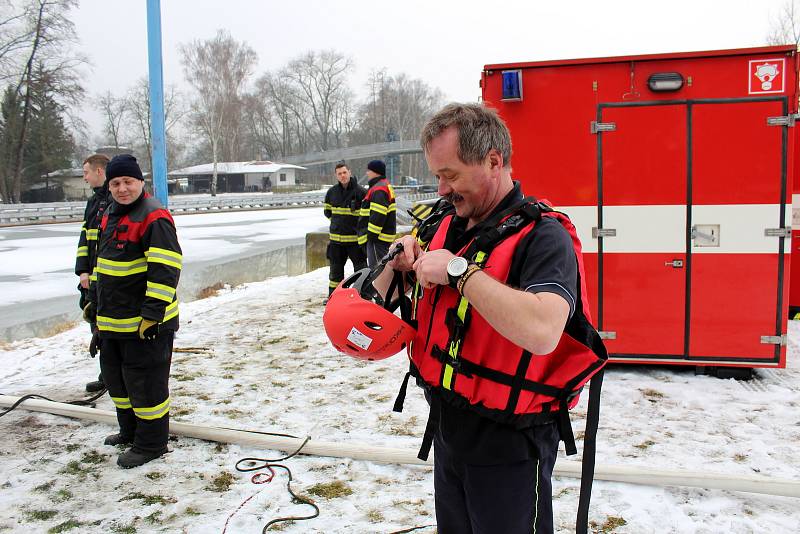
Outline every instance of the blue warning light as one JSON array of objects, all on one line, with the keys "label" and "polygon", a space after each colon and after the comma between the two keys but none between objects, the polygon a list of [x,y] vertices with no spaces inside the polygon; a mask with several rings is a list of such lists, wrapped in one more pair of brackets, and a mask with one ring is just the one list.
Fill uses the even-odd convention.
[{"label": "blue warning light", "polygon": [[521,70],[512,70],[502,71],[502,100],[522,100],[522,75]]}]

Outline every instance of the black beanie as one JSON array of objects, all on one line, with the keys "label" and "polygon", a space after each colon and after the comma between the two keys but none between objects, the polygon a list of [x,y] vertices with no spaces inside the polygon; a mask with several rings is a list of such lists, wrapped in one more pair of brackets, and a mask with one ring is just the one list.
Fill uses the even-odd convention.
[{"label": "black beanie", "polygon": [[114,157],[106,166],[106,177],[107,181],[117,177],[126,176],[132,177],[140,180],[144,180],[141,170],[135,157],[129,154],[122,154]]},{"label": "black beanie", "polygon": [[384,162],[380,160],[372,160],[367,164],[367,169],[372,171],[382,176],[385,176],[385,171],[386,171]]}]

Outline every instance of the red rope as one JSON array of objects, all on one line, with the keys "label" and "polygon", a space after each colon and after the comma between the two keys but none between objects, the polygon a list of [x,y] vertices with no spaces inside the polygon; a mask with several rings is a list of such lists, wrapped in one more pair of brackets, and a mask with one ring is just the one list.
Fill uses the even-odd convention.
[{"label": "red rope", "polygon": [[[251,482],[254,484],[266,484],[271,482],[276,474],[271,467],[267,466],[269,474],[259,472],[254,474],[251,478]],[[266,488],[262,488],[247,498],[239,505],[235,511],[230,514],[226,520],[222,534],[226,534],[228,524],[234,515],[240,511],[250,500]]]}]

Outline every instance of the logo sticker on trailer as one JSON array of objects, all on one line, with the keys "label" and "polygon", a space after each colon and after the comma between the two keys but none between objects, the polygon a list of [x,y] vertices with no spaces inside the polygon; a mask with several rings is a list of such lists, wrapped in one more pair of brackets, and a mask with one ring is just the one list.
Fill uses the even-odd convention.
[{"label": "logo sticker on trailer", "polygon": [[749,87],[748,94],[762,94],[783,93],[785,89],[784,82],[785,58],[749,60]]}]

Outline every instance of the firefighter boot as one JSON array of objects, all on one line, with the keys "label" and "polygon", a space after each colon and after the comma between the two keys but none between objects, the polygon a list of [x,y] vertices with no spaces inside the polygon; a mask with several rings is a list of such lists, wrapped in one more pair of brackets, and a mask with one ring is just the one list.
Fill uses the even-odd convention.
[{"label": "firefighter boot", "polygon": [[107,436],[104,441],[104,445],[113,445],[111,446],[133,444],[133,436],[126,436],[120,433]]},{"label": "firefighter boot", "polygon": [[103,380],[102,373],[98,376],[98,380],[87,383],[85,387],[86,391],[90,393],[94,393],[99,392],[106,389],[106,385]]},{"label": "firefighter boot", "polygon": [[138,467],[159,457],[168,452],[166,447],[158,451],[145,451],[134,446],[127,451],[119,455],[117,462],[117,465],[125,469],[128,469]]}]

